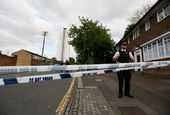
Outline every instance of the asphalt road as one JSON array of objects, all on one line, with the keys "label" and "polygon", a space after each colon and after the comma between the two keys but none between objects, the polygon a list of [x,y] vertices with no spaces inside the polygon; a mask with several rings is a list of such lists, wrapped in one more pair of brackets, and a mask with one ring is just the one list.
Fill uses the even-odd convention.
[{"label": "asphalt road", "polygon": [[71,83],[72,79],[65,79],[63,80],[57,80],[41,82],[31,83],[21,84],[2,86],[0,86],[0,115],[55,115],[55,112],[57,108],[63,97],[67,91]]}]

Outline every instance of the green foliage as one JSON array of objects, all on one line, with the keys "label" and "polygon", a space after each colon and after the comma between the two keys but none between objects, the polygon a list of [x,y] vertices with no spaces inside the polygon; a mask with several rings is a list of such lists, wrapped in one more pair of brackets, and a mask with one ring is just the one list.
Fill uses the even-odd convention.
[{"label": "green foliage", "polygon": [[128,18],[130,19],[128,19],[130,23],[126,28],[124,33],[124,37],[135,25],[146,13],[146,12],[150,11],[149,10],[153,5],[150,3],[148,3],[144,5],[140,8],[134,11],[136,12],[133,12],[133,15]]},{"label": "green foliage", "polygon": [[79,19],[81,23],[82,24],[78,27],[74,25],[73,24],[69,30],[69,34],[68,32],[69,37],[73,38],[73,40],[69,42],[74,48],[77,54],[77,63],[104,63],[104,59],[110,55],[113,51],[114,43],[115,42],[111,40],[111,35],[107,32],[109,32],[109,29],[108,29],[101,24],[99,26],[99,21],[93,21],[83,17],[79,17]]},{"label": "green foliage", "polygon": [[133,12],[133,14],[128,18],[130,19],[128,19],[131,24],[136,24],[146,13],[147,11],[148,13],[149,9],[154,5],[150,3],[148,3],[144,5],[138,9]]},{"label": "green foliage", "polygon": [[59,61],[55,59],[57,58],[54,57],[50,59],[52,60],[51,61],[53,65],[55,64],[59,64]]},{"label": "green foliage", "polygon": [[70,65],[70,63],[67,59],[65,62],[65,65]]},{"label": "green foliage", "polygon": [[73,57],[69,57],[69,62],[71,65],[75,64],[75,59]]},{"label": "green foliage", "polygon": [[135,25],[135,23],[131,24],[129,24],[126,28],[124,33],[124,37]]}]

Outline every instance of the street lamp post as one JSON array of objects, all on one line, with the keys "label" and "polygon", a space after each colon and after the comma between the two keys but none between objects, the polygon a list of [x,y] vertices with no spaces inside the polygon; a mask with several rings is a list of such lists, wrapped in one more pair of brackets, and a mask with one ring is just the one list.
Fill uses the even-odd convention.
[{"label": "street lamp post", "polygon": [[41,57],[42,55],[41,60],[42,62],[44,50],[45,40],[45,36],[46,36],[48,32],[47,31],[43,31],[42,35],[44,36],[43,40],[42,53]]}]

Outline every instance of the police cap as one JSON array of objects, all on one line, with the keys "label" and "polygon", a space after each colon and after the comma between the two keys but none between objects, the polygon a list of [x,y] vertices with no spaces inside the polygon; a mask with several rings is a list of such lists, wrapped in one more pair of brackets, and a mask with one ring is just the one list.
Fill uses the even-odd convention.
[{"label": "police cap", "polygon": [[126,42],[122,42],[121,45],[127,45],[127,43]]}]

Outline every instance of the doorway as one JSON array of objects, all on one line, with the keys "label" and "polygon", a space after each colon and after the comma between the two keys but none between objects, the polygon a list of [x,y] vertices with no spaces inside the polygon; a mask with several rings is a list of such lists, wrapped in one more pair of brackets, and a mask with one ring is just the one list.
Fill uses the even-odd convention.
[{"label": "doorway", "polygon": [[[137,55],[137,62],[140,62],[140,55]],[[140,71],[140,69],[137,70]]]},{"label": "doorway", "polygon": [[[135,62],[142,62],[142,58],[141,49],[137,49],[139,50],[134,51]],[[135,69],[135,71],[142,71],[142,69]]]}]

